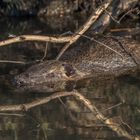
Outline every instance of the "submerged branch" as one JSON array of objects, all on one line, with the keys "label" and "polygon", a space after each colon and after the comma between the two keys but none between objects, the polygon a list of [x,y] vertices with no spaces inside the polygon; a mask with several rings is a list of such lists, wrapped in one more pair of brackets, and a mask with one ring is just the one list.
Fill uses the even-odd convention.
[{"label": "submerged branch", "polygon": [[11,111],[26,111],[32,108],[40,105],[45,104],[54,99],[60,98],[61,97],[72,96],[76,97],[76,99],[83,103],[90,111],[94,113],[96,118],[102,122],[105,126],[109,127],[112,131],[116,132],[119,136],[129,138],[127,139],[134,140],[140,140],[140,137],[136,136],[134,136],[128,133],[125,129],[120,126],[120,124],[116,123],[114,119],[112,118],[107,118],[98,110],[94,104],[90,102],[91,101],[87,99],[82,95],[78,92],[76,91],[72,91],[74,92],[60,92],[56,93],[44,98],[38,99],[32,102],[23,104],[15,105],[6,105],[0,106],[0,112]]},{"label": "submerged branch", "polygon": [[30,103],[15,105],[1,105],[0,108],[0,112],[11,111],[26,111],[32,108],[40,105],[45,104],[54,99],[61,97],[72,95],[75,93],[73,92],[58,92],[60,93],[56,93],[50,96],[44,98],[38,99]]},{"label": "submerged branch", "polygon": [[90,100],[86,99],[84,96],[77,92],[76,91],[75,96],[80,98],[78,98],[83,104],[84,102],[84,104],[90,111],[94,113],[96,118],[101,121],[104,125],[108,127],[119,135],[119,136],[129,138],[127,139],[134,140],[140,140],[140,137],[136,136],[134,136],[128,133],[125,129],[120,126],[120,124],[116,123],[114,119],[112,118],[106,118],[96,107],[93,103],[93,101],[91,104]]}]

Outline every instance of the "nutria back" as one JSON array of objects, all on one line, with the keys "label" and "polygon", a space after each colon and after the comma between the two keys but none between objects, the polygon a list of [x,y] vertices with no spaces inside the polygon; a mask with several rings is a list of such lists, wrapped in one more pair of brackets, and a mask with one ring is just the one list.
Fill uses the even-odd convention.
[{"label": "nutria back", "polygon": [[127,38],[119,38],[119,39],[111,37],[107,37],[99,36],[101,37],[97,37],[93,38],[96,40],[92,41],[89,41],[87,42],[74,47],[66,52],[62,57],[60,60],[63,61],[65,61],[71,64],[71,65],[75,65],[76,67],[84,72],[89,72],[89,73],[93,72],[108,73],[113,73],[118,75],[130,69],[136,68],[140,63],[140,45],[137,41]]}]

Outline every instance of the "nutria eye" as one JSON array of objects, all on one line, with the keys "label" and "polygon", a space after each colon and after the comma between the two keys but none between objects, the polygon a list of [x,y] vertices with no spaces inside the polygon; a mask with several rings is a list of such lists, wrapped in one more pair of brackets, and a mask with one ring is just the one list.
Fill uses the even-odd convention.
[{"label": "nutria eye", "polygon": [[72,65],[66,64],[62,64],[63,68],[64,66],[65,73],[68,77],[74,74],[75,74],[75,70],[73,69]]}]

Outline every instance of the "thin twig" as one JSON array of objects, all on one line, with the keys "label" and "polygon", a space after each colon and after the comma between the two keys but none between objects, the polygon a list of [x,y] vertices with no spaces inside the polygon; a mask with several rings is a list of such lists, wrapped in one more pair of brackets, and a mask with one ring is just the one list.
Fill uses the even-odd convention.
[{"label": "thin twig", "polygon": [[108,108],[101,111],[102,112],[104,112],[110,110],[119,106],[123,104],[122,102],[119,103],[114,105]]},{"label": "thin twig", "polygon": [[135,11],[138,12],[140,10],[137,8],[133,8],[135,9],[131,9],[122,15],[118,20],[113,16],[112,17],[112,13],[111,13],[106,9],[103,10],[110,16],[113,21],[119,24],[120,24],[120,23],[125,17],[126,16],[131,13]]},{"label": "thin twig", "polygon": [[135,12],[133,11],[140,12],[140,10],[137,8],[133,8],[135,9],[131,9],[128,11],[123,15],[122,16],[121,18],[120,16],[120,20],[119,18],[118,23],[120,23],[124,17],[130,13]]},{"label": "thin twig", "polygon": [[134,131],[131,127],[131,126],[124,122],[122,118],[120,116],[121,123],[126,126],[127,126],[128,130],[129,129],[137,135],[136,131]]},{"label": "thin twig", "polygon": [[0,63],[7,63],[20,64],[26,64],[26,62],[22,61],[18,61],[6,60],[0,60]]},{"label": "thin twig", "polygon": [[46,44],[43,57],[39,60],[42,61],[44,61],[45,57],[46,59],[48,48],[48,42],[46,42]]},{"label": "thin twig", "polygon": [[0,116],[15,116],[22,117],[26,115],[14,113],[0,113]]},{"label": "thin twig", "polygon": [[97,40],[93,37],[88,36],[83,34],[74,33],[70,31],[68,31],[68,33],[80,35],[80,36],[95,42],[105,47],[114,52],[123,58],[122,54],[113,49],[107,45]]},{"label": "thin twig", "polygon": [[138,108],[137,109],[137,110],[140,114],[140,109]]},{"label": "thin twig", "polygon": [[123,58],[123,55],[110,47],[107,45],[93,38],[90,40],[92,40],[101,45],[104,46],[110,50],[114,52]]},{"label": "thin twig", "polygon": [[101,132],[103,128],[103,126],[101,127],[100,128],[95,137],[95,139],[99,139],[97,138],[99,137]]}]

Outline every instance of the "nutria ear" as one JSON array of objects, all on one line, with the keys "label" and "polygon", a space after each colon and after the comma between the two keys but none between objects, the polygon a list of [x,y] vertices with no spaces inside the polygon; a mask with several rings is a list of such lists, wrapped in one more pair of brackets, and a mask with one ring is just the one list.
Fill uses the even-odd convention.
[{"label": "nutria ear", "polygon": [[63,68],[64,66],[65,73],[68,77],[73,75],[74,73],[75,75],[75,70],[72,65],[68,64],[62,64]]}]

